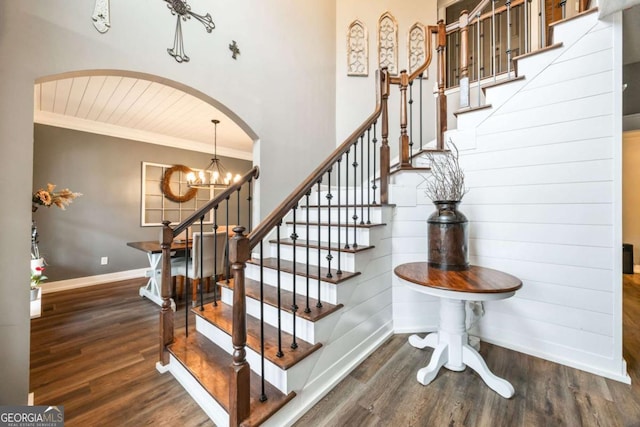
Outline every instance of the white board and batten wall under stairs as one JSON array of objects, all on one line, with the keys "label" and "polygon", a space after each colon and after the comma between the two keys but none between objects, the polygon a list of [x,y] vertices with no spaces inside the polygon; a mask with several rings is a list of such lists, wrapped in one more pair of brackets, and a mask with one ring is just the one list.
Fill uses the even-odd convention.
[{"label": "white board and batten wall under stairs", "polygon": [[[458,145],[469,191],[459,208],[470,220],[470,261],[474,264],[505,271],[522,279],[524,286],[512,299],[485,303],[485,315],[473,331],[485,341],[624,382],[630,382],[622,355],[621,129],[621,21],[618,14],[599,21],[595,12],[555,25],[553,43],[562,43],[560,47],[524,58],[517,63],[518,75],[524,79],[486,89],[486,98],[491,107],[458,116],[458,129],[449,130],[447,136]],[[426,218],[433,209],[421,190],[422,177],[403,176],[389,190],[396,208],[392,224],[393,264],[424,260],[426,244]],[[396,332],[415,332],[434,327],[437,317],[428,314],[438,303],[403,289],[394,277],[394,328]]]}]

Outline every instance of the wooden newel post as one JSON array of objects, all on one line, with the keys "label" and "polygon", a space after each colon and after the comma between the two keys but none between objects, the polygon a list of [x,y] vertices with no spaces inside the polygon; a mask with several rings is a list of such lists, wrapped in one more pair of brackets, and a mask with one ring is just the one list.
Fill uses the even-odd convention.
[{"label": "wooden newel post", "polygon": [[380,168],[381,172],[380,181],[380,194],[381,204],[388,204],[388,189],[390,170],[390,149],[388,143],[388,101],[390,90],[390,79],[387,68],[383,67],[381,71],[381,77],[380,81],[381,87],[381,106],[382,110],[381,115],[381,122],[382,128],[381,135],[382,141],[380,148]]},{"label": "wooden newel post", "polygon": [[400,161],[400,167],[410,167],[411,165],[409,157],[409,138],[407,132],[407,125],[408,121],[407,114],[407,89],[409,82],[409,78],[405,69],[400,72],[400,135],[399,139],[401,156]]},{"label": "wooden newel post", "polygon": [[445,86],[445,76],[446,64],[445,59],[446,37],[446,28],[443,20],[439,20],[437,27],[437,83],[438,87],[436,109],[436,140],[438,149],[444,149],[444,134],[447,129],[447,103],[446,96],[444,92]]},{"label": "wooden newel post", "polygon": [[235,234],[230,241],[229,250],[229,259],[234,280],[232,340],[233,348],[233,363],[230,368],[229,411],[229,425],[234,427],[238,425],[249,416],[250,408],[249,404],[250,400],[250,367],[246,359],[246,352],[245,348],[247,339],[245,284],[245,273],[246,263],[250,258],[250,251],[249,240],[244,234],[245,228],[240,226],[233,229]]},{"label": "wooden newel post", "polygon": [[169,364],[169,353],[166,347],[173,342],[174,334],[174,314],[171,305],[171,259],[170,250],[171,244],[174,238],[173,230],[169,225],[170,221],[163,221],[162,233],[160,242],[162,251],[161,278],[161,294],[162,302],[160,314],[159,341],[159,364],[165,366]]}]

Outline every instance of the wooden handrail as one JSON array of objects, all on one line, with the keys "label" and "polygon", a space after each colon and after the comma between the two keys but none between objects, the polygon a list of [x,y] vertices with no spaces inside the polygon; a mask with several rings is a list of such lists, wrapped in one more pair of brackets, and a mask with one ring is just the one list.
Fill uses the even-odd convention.
[{"label": "wooden handrail", "polygon": [[406,70],[402,70],[399,76],[393,76],[389,77],[390,84],[400,85],[400,135],[399,140],[400,168],[411,168],[410,151],[409,146],[410,142],[407,133],[407,125],[408,121],[407,112],[407,98],[406,94],[407,88],[416,79],[429,67],[432,59],[432,49],[431,40],[432,36],[436,35],[436,47],[438,64],[437,79],[438,91],[437,112],[438,118],[436,124],[436,134],[437,148],[442,148],[444,139],[443,135],[446,130],[446,97],[444,93],[445,62],[444,51],[446,44],[446,34],[444,21],[440,20],[437,25],[427,27],[429,35],[427,38],[427,55],[424,63],[408,76]]},{"label": "wooden handrail", "polygon": [[[332,168],[339,158],[346,153],[354,142],[368,129],[376,122],[382,111],[382,105],[385,101],[383,87],[388,84],[388,73],[386,68],[376,71],[376,81],[378,88],[376,99],[376,105],[373,113],[350,135],[345,140],[342,144],[333,151],[325,161],[321,164],[299,185],[294,190],[285,200],[250,233],[249,238],[250,242],[249,247],[254,248],[259,242],[265,238],[268,234],[280,221],[299,201],[316,184],[321,180],[324,174]],[[381,158],[381,170],[389,167],[388,162],[385,166]]]},{"label": "wooden handrail", "polygon": [[209,201],[196,212],[188,217],[180,224],[174,228],[170,228],[170,221],[163,221],[163,227],[160,242],[163,256],[162,257],[161,274],[162,278],[160,291],[162,302],[160,316],[160,323],[159,338],[160,342],[159,355],[159,362],[162,366],[169,364],[169,353],[166,347],[173,342],[174,332],[174,319],[173,312],[171,308],[171,264],[170,248],[175,236],[186,229],[209,211],[221,203],[248,181],[259,178],[259,167],[255,166],[241,177],[238,181],[233,183],[221,193]]},{"label": "wooden handrail", "polygon": [[[432,58],[432,54],[431,35],[437,34],[439,26],[427,26],[427,33],[430,35],[426,38],[427,44],[426,55],[425,60],[421,66],[416,69],[410,74],[408,76],[408,81],[411,82],[413,81],[426,71],[431,63]],[[389,76],[390,84],[400,85],[402,83],[401,76]]]},{"label": "wooden handrail", "polygon": [[[448,35],[460,29],[459,20],[454,23],[456,24],[455,29],[452,24],[446,27],[447,33]],[[468,24],[471,25],[475,23],[478,19],[477,13],[473,16],[471,12],[467,14],[471,17],[469,19]],[[524,0],[512,0],[511,5],[511,9],[524,3]],[[502,13],[506,11],[507,7],[504,5],[495,9],[495,14],[497,15]],[[490,18],[493,12],[487,12],[479,17],[480,21],[484,21],[486,19]]]},{"label": "wooden handrail", "polygon": [[[482,10],[491,0],[483,0],[477,4],[471,12],[469,12],[469,16],[475,16],[479,13],[478,12]],[[451,23],[446,26],[446,32],[449,33],[457,30],[461,27],[459,21],[456,21]]]}]

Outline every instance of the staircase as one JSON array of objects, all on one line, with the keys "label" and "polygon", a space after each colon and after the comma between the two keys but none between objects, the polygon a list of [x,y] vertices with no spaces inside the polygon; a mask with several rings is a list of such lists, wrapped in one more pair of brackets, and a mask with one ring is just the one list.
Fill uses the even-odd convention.
[{"label": "staircase", "polygon": [[[316,402],[323,393],[356,366],[391,334],[391,266],[389,233],[386,223],[392,210],[390,206],[356,204],[327,207],[327,191],[322,191],[320,197],[326,203],[319,205],[299,206],[299,217],[295,223],[288,217],[281,237],[269,239],[261,255],[258,251],[247,264],[245,281],[247,320],[246,360],[251,367],[251,415],[241,425],[259,425],[271,416],[267,425],[282,425],[294,420]],[[232,327],[234,282],[220,280],[221,295],[217,305],[206,303],[202,312],[198,306],[191,310],[196,316],[195,331],[187,337],[181,335],[168,347],[171,354],[169,370],[189,391],[217,425],[229,425],[229,368],[233,361]],[[366,222],[353,224],[352,215],[370,212]],[[341,227],[337,226],[337,215],[341,215]],[[312,193],[310,199],[317,200],[317,193]],[[347,229],[344,225],[348,219],[351,223]],[[353,193],[353,188],[342,191]],[[284,405],[285,409],[273,416]]]},{"label": "staircase", "polygon": [[[392,301],[405,289],[392,289],[394,258],[403,250],[391,251],[391,222],[395,207],[388,203],[390,167],[387,102],[391,83],[399,85],[401,102],[400,141],[397,173],[393,186],[398,188],[410,181],[405,188],[416,193],[416,182],[406,170],[424,170],[413,166],[411,133],[412,115],[407,118],[407,105],[414,103],[406,88],[420,74],[391,78],[384,69],[379,72],[377,105],[373,114],[284,200],[280,206],[253,230],[236,229],[229,248],[232,278],[218,282],[220,297],[193,309],[195,327],[174,333],[170,307],[167,269],[163,267],[163,308],[161,314],[159,370],[168,370],[176,377],[217,425],[291,425],[394,332]],[[514,60],[518,76],[484,88],[487,105],[457,111],[458,129],[447,131],[462,152],[474,149],[478,141],[476,129],[491,123],[492,117],[553,60],[568,41]],[[437,118],[436,151],[443,148],[441,131],[446,128],[446,101],[443,76],[438,76],[438,102],[445,115]],[[169,259],[168,247],[173,237],[194,222],[200,213],[174,229],[165,225],[163,241],[167,251],[162,262]],[[211,209],[248,181],[244,177],[204,208]],[[416,325],[397,324],[395,330],[416,330]],[[444,24],[433,30],[443,40]]]}]

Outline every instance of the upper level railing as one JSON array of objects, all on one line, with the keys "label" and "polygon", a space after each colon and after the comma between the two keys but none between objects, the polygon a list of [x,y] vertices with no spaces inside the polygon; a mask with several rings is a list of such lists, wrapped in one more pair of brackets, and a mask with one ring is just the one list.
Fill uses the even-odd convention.
[{"label": "upper level railing", "polygon": [[[578,11],[567,12],[566,1],[542,0],[483,0],[469,12],[462,10],[458,19],[446,25],[447,37],[447,55],[446,88],[460,86],[460,108],[470,107],[472,103],[469,91],[470,83],[491,78],[495,81],[498,75],[505,75],[510,78],[513,72],[512,62],[515,57],[546,46],[549,41],[549,24],[586,10],[589,6],[589,0],[581,0],[578,4]],[[481,88],[478,84],[477,104],[481,103]]]}]

